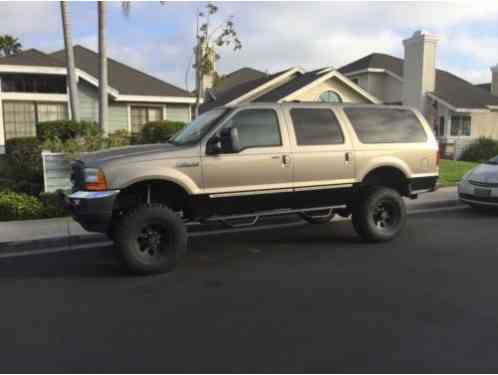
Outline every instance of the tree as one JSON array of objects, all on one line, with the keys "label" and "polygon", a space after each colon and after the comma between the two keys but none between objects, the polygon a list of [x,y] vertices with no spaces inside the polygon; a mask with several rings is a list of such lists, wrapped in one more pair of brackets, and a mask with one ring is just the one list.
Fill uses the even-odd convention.
[{"label": "tree", "polygon": [[21,52],[22,48],[22,44],[20,43],[19,39],[6,34],[7,35],[0,36],[0,55],[7,56],[13,55],[18,53]]},{"label": "tree", "polygon": [[234,51],[240,50],[242,46],[234,27],[233,16],[228,17],[225,21],[215,26],[211,25],[211,17],[218,12],[219,8],[211,3],[207,3],[205,11],[197,12],[197,23],[196,34],[197,44],[195,50],[196,57],[194,66],[196,74],[196,100],[194,112],[196,117],[199,112],[200,102],[204,92],[203,84],[204,76],[215,72],[214,66],[214,62],[220,58],[216,51],[217,48],[232,46]]},{"label": "tree", "polygon": [[76,83],[77,82],[76,75],[75,61],[72,40],[71,25],[69,13],[66,1],[61,1],[60,3],[62,24],[65,48],[66,64],[69,92],[70,105],[72,117],[73,120],[78,121],[80,120],[79,111],[79,100]]},{"label": "tree", "polygon": [[108,132],[107,122],[108,114],[108,97],[107,93],[108,89],[107,66],[107,52],[106,29],[106,16],[107,10],[105,1],[98,1],[98,36],[99,58],[99,125],[106,136]]}]

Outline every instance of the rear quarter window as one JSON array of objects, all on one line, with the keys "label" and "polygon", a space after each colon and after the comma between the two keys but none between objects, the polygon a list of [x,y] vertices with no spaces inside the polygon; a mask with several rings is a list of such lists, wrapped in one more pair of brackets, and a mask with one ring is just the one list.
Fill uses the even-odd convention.
[{"label": "rear quarter window", "polygon": [[356,134],[361,142],[366,144],[387,143],[422,143],[427,141],[427,136],[421,123],[412,111],[404,109],[376,108],[354,108],[344,108],[344,111],[348,117]]}]

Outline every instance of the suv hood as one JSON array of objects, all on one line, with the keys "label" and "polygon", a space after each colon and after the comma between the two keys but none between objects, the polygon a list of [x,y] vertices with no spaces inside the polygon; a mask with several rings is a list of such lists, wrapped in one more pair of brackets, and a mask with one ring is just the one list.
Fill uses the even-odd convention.
[{"label": "suv hood", "polygon": [[181,150],[185,150],[185,148],[166,143],[160,144],[153,144],[130,146],[116,148],[83,154],[80,159],[85,165],[86,167],[95,168],[101,167],[105,164],[113,162],[118,162],[125,159],[129,162],[137,161],[142,158],[150,160],[156,158],[158,159],[175,157],[177,152]]}]

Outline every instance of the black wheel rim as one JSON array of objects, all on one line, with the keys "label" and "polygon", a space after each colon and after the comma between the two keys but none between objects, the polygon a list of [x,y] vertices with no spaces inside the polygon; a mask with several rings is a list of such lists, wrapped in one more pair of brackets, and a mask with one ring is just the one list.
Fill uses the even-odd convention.
[{"label": "black wheel rim", "polygon": [[400,219],[400,210],[397,204],[391,201],[387,200],[380,200],[374,207],[372,216],[373,222],[377,229],[381,231],[390,231],[397,227]]},{"label": "black wheel rim", "polygon": [[163,260],[169,256],[172,243],[172,237],[170,232],[167,227],[160,223],[146,223],[141,229],[137,237],[137,248],[139,257],[148,263],[154,263]]}]

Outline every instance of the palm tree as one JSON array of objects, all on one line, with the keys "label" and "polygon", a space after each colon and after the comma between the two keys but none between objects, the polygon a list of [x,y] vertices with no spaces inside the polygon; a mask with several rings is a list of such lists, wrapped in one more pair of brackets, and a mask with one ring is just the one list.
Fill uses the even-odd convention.
[{"label": "palm tree", "polygon": [[108,98],[107,93],[108,89],[107,66],[107,60],[106,25],[106,3],[103,1],[98,1],[98,36],[99,56],[100,60],[99,67],[99,125],[106,136],[108,132],[107,124],[108,112]]},{"label": "palm tree", "polygon": [[79,112],[79,100],[76,83],[76,74],[74,54],[72,42],[71,28],[71,24],[67,5],[66,1],[61,1],[60,4],[65,47],[66,65],[68,81],[70,104],[72,119],[76,121],[80,121]]},{"label": "palm tree", "polygon": [[2,35],[4,36],[0,36],[0,50],[2,51],[4,56],[8,56],[16,54],[20,52],[21,52],[22,46],[18,38],[13,37],[10,35]]}]

